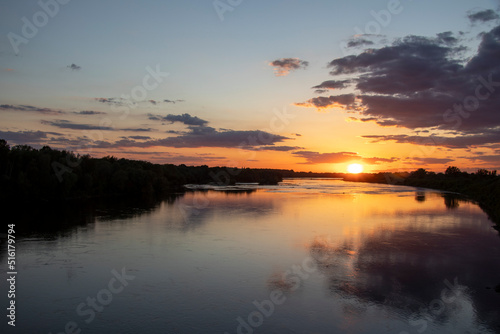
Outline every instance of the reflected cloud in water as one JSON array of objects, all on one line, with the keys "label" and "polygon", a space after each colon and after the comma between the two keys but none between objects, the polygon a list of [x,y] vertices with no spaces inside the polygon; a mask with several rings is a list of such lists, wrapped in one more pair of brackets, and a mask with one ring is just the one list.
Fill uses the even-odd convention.
[{"label": "reflected cloud in water", "polygon": [[[360,314],[367,310],[369,306],[374,304],[386,309],[390,313],[402,314],[414,322],[432,315],[432,322],[441,324],[459,320],[465,316],[471,319],[474,328],[481,329],[486,326],[495,331],[500,330],[500,296],[494,289],[500,281],[500,269],[498,265],[500,251],[497,238],[473,227],[445,228],[439,227],[434,231],[422,231],[410,227],[390,229],[381,227],[372,233],[363,235],[360,239],[348,238],[341,244],[337,244],[323,237],[314,238],[308,247],[310,254],[316,261],[319,269],[326,280],[329,293],[340,298],[345,304],[346,312]],[[442,305],[436,301],[442,297],[442,292],[447,286],[445,279],[451,282],[455,279],[458,283],[454,289],[460,292],[455,301],[444,306],[440,311],[432,313],[432,307],[428,305],[433,301],[435,308]],[[362,303],[353,308],[351,304],[353,299]]]}]

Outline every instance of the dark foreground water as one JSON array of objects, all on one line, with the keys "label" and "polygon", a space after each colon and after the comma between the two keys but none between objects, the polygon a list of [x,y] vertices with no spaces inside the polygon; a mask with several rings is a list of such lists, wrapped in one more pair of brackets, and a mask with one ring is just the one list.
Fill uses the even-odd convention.
[{"label": "dark foreground water", "polygon": [[[476,204],[460,200],[450,195],[407,187],[342,182],[337,180],[288,180],[279,186],[252,186],[246,191],[230,188],[187,192],[147,208],[125,207],[86,212],[74,211],[75,218],[53,216],[53,229],[46,233],[34,222],[30,232],[17,238],[16,327],[7,326],[7,284],[4,278],[1,283],[3,329],[19,333],[328,333],[500,333],[500,237],[485,214]],[[1,269],[4,276],[8,270],[6,245],[2,236]]]}]

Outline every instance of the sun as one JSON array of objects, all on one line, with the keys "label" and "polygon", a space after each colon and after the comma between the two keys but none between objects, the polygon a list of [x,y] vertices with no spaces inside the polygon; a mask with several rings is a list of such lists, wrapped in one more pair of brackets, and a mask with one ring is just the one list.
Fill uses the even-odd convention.
[{"label": "sun", "polygon": [[363,167],[362,165],[357,163],[353,163],[353,164],[348,165],[347,170],[349,173],[357,174],[362,172],[363,171]]}]

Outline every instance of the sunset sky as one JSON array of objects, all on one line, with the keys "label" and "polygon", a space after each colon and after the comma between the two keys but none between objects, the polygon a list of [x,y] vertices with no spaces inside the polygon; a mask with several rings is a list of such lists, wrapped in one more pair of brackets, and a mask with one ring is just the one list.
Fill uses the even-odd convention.
[{"label": "sunset sky", "polygon": [[154,162],[193,165],[284,168],[299,171],[344,172],[350,163],[361,163],[368,172],[425,169],[442,171],[450,164],[472,172],[479,168],[500,169],[500,0],[382,0],[345,1],[253,0],[188,1],[74,0],[0,0],[0,138],[6,139],[10,145],[25,144],[38,148],[46,145],[98,157],[109,155]]}]

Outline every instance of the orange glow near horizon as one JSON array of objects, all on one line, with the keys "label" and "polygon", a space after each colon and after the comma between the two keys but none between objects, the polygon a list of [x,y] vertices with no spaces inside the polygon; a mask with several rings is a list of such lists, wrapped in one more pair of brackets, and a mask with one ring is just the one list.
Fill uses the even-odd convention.
[{"label": "orange glow near horizon", "polygon": [[363,172],[363,168],[364,169],[362,165],[357,163],[353,163],[353,164],[348,165],[347,170],[349,173],[356,174]]}]

